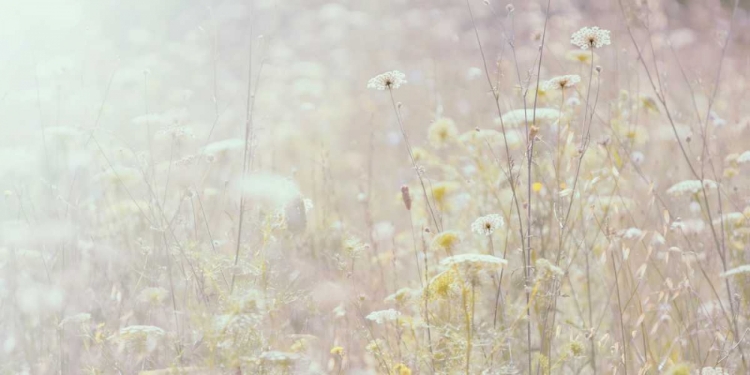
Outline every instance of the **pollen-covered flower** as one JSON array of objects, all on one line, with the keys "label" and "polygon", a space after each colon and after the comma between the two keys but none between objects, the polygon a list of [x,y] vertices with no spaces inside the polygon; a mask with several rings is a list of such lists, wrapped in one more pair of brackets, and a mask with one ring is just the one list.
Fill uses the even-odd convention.
[{"label": "pollen-covered flower", "polygon": [[545,81],[541,86],[546,90],[563,90],[567,88],[572,88],[581,81],[581,77],[578,75],[564,75],[560,76],[554,77],[549,80]]},{"label": "pollen-covered flower", "polygon": [[716,182],[708,179],[704,179],[702,184],[700,180],[686,180],[675,184],[667,190],[667,194],[674,196],[679,196],[687,194],[694,194],[700,192],[703,188],[707,189],[705,190],[716,189],[718,186]]},{"label": "pollen-covered flower", "polygon": [[571,39],[571,43],[584,50],[591,48],[600,48],[606,45],[611,45],[610,35],[610,31],[595,26],[593,27],[584,27],[572,34]]},{"label": "pollen-covered flower", "polygon": [[374,311],[367,315],[366,319],[374,322],[378,324],[383,324],[390,321],[396,321],[401,314],[398,310],[391,309],[384,310]]},{"label": "pollen-covered flower", "polygon": [[505,224],[502,216],[498,214],[490,214],[477,218],[471,225],[471,229],[474,233],[485,236],[490,236],[496,229],[501,227]]},{"label": "pollen-covered flower", "polygon": [[396,70],[391,71],[383,73],[376,76],[372,78],[368,81],[367,88],[369,88],[382,91],[387,89],[388,90],[395,89],[399,88],[402,84],[407,83],[405,78],[405,74]]},{"label": "pollen-covered flower", "polygon": [[446,118],[440,118],[431,124],[428,130],[428,139],[431,145],[436,148],[442,148],[457,138],[458,134],[458,129],[452,119]]}]

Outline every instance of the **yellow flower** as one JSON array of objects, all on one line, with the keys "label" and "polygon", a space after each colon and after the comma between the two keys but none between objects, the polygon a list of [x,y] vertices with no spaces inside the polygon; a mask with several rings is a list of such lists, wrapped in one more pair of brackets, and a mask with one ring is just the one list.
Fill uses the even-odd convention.
[{"label": "yellow flower", "polygon": [[[566,55],[567,60],[573,61],[585,64],[590,64],[592,55],[590,51],[580,50],[570,50]],[[595,53],[594,57],[598,59],[598,57]]]},{"label": "yellow flower", "polygon": [[344,348],[340,346],[334,346],[330,351],[330,352],[332,355],[336,355],[342,357],[343,357],[344,353]]},{"label": "yellow flower", "polygon": [[448,118],[441,118],[432,123],[428,130],[428,140],[432,146],[439,149],[454,141],[458,135],[458,130],[454,121]]},{"label": "yellow flower", "polygon": [[538,182],[536,182],[532,184],[532,189],[534,192],[538,192],[541,191],[542,187],[542,183]]},{"label": "yellow flower", "polygon": [[433,185],[431,195],[429,198],[433,199],[435,203],[439,209],[444,210],[447,208],[448,198],[451,194],[459,188],[459,184],[454,182],[440,182]]},{"label": "yellow flower", "polygon": [[404,364],[400,363],[396,365],[394,369],[398,372],[395,373],[398,375],[411,375],[412,373],[411,369],[407,366]]},{"label": "yellow flower", "polygon": [[444,231],[436,235],[433,239],[431,243],[431,248],[434,250],[444,250],[448,252],[448,253],[452,253],[452,251],[461,241],[461,237],[460,233],[456,231],[448,230],[449,231]]}]

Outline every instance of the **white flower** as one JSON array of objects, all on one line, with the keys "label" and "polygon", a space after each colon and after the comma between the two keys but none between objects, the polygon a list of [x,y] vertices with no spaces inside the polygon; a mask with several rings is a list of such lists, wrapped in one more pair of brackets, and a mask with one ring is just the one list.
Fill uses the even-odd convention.
[{"label": "white flower", "polygon": [[700,370],[700,375],[730,375],[729,371],[723,368],[719,367],[705,367]]},{"label": "white flower", "polygon": [[440,264],[444,266],[477,266],[481,268],[498,268],[508,263],[507,260],[495,256],[482,254],[468,253],[470,254],[462,254],[451,256],[442,260]]},{"label": "white flower", "polygon": [[639,228],[632,227],[627,229],[622,232],[622,238],[627,239],[632,239],[639,238],[641,237],[643,233]]},{"label": "white flower", "polygon": [[480,235],[489,236],[498,228],[502,227],[504,225],[504,221],[501,215],[497,214],[490,214],[477,218],[471,225],[471,230],[476,233]]},{"label": "white flower", "polygon": [[564,276],[565,272],[563,269],[553,264],[548,260],[543,258],[539,258],[535,263],[536,270],[539,277],[548,279],[551,278],[561,277]]},{"label": "white flower", "polygon": [[389,321],[393,321],[397,320],[401,313],[393,309],[374,311],[367,315],[366,318],[368,320],[373,321],[378,324],[382,324]]},{"label": "white flower", "polygon": [[749,162],[750,162],[750,151],[745,151],[737,157],[736,162],[742,164]]},{"label": "white flower", "polygon": [[149,287],[141,291],[138,298],[142,303],[157,305],[161,303],[165,300],[169,293],[166,289],[159,287]]},{"label": "white flower", "polygon": [[582,49],[595,48],[600,48],[606,45],[611,45],[610,36],[610,31],[596,27],[585,27],[572,34],[571,39],[571,43]]},{"label": "white flower", "polygon": [[727,271],[721,274],[722,277],[727,277],[738,274],[746,273],[750,273],[750,264],[745,264]]},{"label": "white flower", "polygon": [[372,78],[368,81],[367,88],[369,88],[383,91],[387,89],[390,90],[399,88],[403,84],[408,82],[405,79],[405,74],[399,71],[395,70],[394,71],[386,72],[376,76]]},{"label": "white flower", "polygon": [[502,115],[502,117],[494,122],[499,125],[501,121],[506,126],[518,126],[523,124],[527,121],[531,124],[536,115],[536,122],[538,123],[544,121],[556,121],[560,116],[560,111],[552,108],[537,108],[535,115],[533,109],[528,109],[525,111],[522,109],[512,110]]},{"label": "white flower", "polygon": [[707,189],[716,189],[718,185],[715,181],[706,179],[704,179],[702,185],[700,180],[686,180],[675,184],[667,190],[667,194],[674,196],[686,195],[686,193],[693,194],[700,192],[704,187]]},{"label": "white flower", "polygon": [[549,80],[545,81],[541,86],[543,90],[554,90],[552,89],[562,90],[573,87],[581,81],[581,77],[578,75],[563,75],[561,76],[554,77]]}]

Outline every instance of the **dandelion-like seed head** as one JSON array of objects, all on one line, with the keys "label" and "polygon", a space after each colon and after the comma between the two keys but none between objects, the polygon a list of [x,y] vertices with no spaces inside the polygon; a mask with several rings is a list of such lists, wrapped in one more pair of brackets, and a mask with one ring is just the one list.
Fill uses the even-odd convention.
[{"label": "dandelion-like seed head", "polygon": [[593,27],[584,27],[572,34],[571,39],[571,43],[584,50],[591,48],[600,48],[606,45],[611,45],[610,35],[610,31],[595,26]]},{"label": "dandelion-like seed head", "polygon": [[489,236],[497,229],[504,225],[504,221],[502,216],[498,214],[490,214],[477,218],[471,225],[471,229],[474,233],[485,236]]},{"label": "dandelion-like seed head", "polygon": [[368,81],[367,88],[369,88],[382,91],[387,90],[397,89],[403,84],[407,83],[405,78],[405,74],[397,70],[386,72],[378,75],[372,78]]}]

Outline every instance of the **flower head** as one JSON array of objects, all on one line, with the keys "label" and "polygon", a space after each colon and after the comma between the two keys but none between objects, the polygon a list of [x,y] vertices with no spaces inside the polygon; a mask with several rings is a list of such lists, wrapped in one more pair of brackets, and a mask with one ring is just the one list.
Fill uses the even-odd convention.
[{"label": "flower head", "polygon": [[610,45],[611,43],[609,30],[599,29],[601,28],[595,26],[593,27],[585,27],[572,34],[571,39],[571,43],[585,50],[589,48],[600,48],[606,45]]},{"label": "flower head", "polygon": [[675,184],[667,190],[667,194],[674,196],[678,196],[688,194],[694,194],[700,192],[704,187],[707,190],[712,189],[716,189],[718,185],[715,181],[706,179],[705,178],[701,184],[701,180],[686,180]]},{"label": "flower head", "polygon": [[441,118],[432,123],[428,129],[428,138],[431,145],[436,148],[441,148],[445,146],[450,142],[457,138],[458,134],[458,130],[454,121],[448,118]]},{"label": "flower head", "polygon": [[382,324],[389,321],[393,321],[397,320],[401,313],[393,309],[374,311],[367,315],[366,318],[368,320],[373,321],[378,324]]},{"label": "flower head", "polygon": [[501,227],[504,225],[504,221],[501,215],[497,214],[490,214],[477,218],[471,225],[471,230],[476,233],[480,235],[486,236],[490,236],[496,229]]},{"label": "flower head", "polygon": [[387,89],[388,90],[400,88],[399,87],[403,84],[408,82],[405,79],[405,74],[396,70],[391,71],[383,73],[376,76],[372,78],[368,81],[367,88],[369,88],[382,91]]},{"label": "flower head", "polygon": [[558,76],[544,82],[541,86],[546,90],[554,90],[552,89],[562,90],[573,87],[581,81],[581,77],[578,75],[565,75],[561,76]]}]

